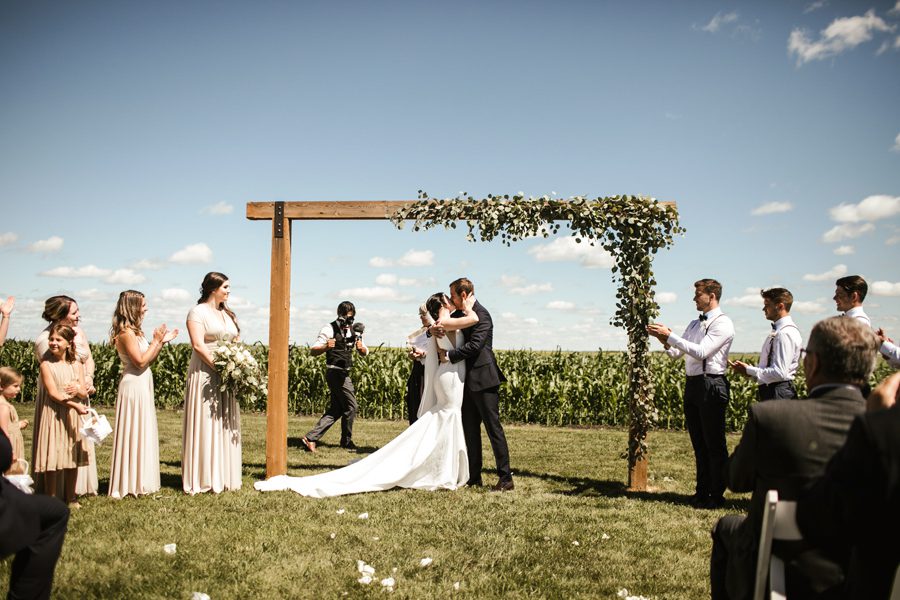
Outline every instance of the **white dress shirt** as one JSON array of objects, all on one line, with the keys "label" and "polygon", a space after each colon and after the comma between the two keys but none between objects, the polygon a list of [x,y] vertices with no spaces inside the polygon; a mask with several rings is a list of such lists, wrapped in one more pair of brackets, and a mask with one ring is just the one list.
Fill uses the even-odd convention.
[{"label": "white dress shirt", "polygon": [[774,329],[763,344],[758,367],[747,366],[747,374],[754,378],[760,384],[769,384],[784,381],[792,381],[798,368],[802,343],[802,337],[792,318],[788,315],[774,322]]},{"label": "white dress shirt", "polygon": [[900,369],[900,346],[894,343],[885,340],[880,347],[880,351],[891,367]]},{"label": "white dress shirt", "polygon": [[853,307],[844,313],[844,316],[851,317],[859,320],[866,325],[871,328],[871,320],[866,314],[861,305],[857,307]]},{"label": "white dress shirt", "polygon": [[693,376],[706,374],[719,375],[726,373],[728,354],[734,335],[734,327],[732,321],[718,307],[704,314],[707,320],[694,319],[690,323],[681,337],[672,332],[667,339],[667,343],[670,347],[665,353],[674,358],[685,355],[686,375]]}]

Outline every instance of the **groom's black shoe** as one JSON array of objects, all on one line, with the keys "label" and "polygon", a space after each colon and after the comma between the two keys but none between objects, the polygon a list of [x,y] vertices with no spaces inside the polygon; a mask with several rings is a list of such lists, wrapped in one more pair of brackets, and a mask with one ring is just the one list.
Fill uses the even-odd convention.
[{"label": "groom's black shoe", "polygon": [[503,492],[510,491],[514,490],[514,484],[512,480],[504,481],[501,480],[494,486],[491,489],[492,492]]},{"label": "groom's black shoe", "polygon": [[477,480],[469,480],[466,484],[466,486],[471,487],[482,487],[484,482],[480,479]]},{"label": "groom's black shoe", "polygon": [[358,447],[351,441],[347,441],[349,442],[342,443],[341,446],[343,448],[352,451],[358,451]]}]

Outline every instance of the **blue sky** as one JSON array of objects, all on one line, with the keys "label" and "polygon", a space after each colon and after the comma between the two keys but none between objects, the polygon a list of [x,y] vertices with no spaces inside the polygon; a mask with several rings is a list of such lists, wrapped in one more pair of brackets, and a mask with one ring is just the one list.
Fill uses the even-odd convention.
[{"label": "blue sky", "polygon": [[[148,323],[182,327],[206,271],[221,270],[233,280],[233,303],[248,341],[268,337],[270,227],[244,217],[248,201],[413,199],[420,188],[437,197],[512,193],[601,196],[638,193],[677,202],[687,234],[656,259],[663,322],[679,330],[693,317],[692,281],[712,276],[724,283],[724,309],[736,320],[735,350],[757,351],[769,327],[760,312],[759,288],[784,285],[796,295],[795,317],[805,333],[817,319],[833,314],[833,281],[838,275],[860,273],[873,285],[865,305],[875,324],[900,338],[900,2],[787,1],[781,2],[152,2],[3,2],[0,9],[0,293],[19,299],[9,335],[30,340],[44,327],[39,314],[45,297],[64,292],[78,299],[90,338],[103,340],[119,290],[141,289],[149,298]],[[291,341],[309,344],[343,298],[355,301],[370,344],[401,345],[422,300],[462,274],[470,277],[495,320],[495,347],[506,348],[622,349],[625,335],[608,324],[616,299],[606,256],[582,253],[564,238],[525,241],[512,246],[466,242],[464,232],[399,232],[386,222],[294,222]]]}]

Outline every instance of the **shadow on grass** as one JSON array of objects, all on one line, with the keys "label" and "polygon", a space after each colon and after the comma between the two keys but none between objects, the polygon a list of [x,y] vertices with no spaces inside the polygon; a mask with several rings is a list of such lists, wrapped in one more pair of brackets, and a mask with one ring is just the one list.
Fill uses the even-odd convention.
[{"label": "shadow on grass", "polygon": [[[306,447],[302,442],[302,437],[287,437],[287,444],[289,448],[299,448],[306,451]],[[381,447],[375,446],[357,446],[357,454],[362,455],[369,454],[378,450]],[[339,444],[330,443],[320,441],[316,442],[317,449],[332,448],[340,448]]]}]

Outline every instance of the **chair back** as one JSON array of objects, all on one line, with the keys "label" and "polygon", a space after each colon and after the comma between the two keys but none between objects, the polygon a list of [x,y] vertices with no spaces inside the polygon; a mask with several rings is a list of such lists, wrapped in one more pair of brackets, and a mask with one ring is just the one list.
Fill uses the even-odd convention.
[{"label": "chair back", "polygon": [[797,541],[803,539],[796,523],[796,501],[779,501],[777,490],[768,490],[765,502],[760,537],[753,599],[758,600],[786,600],[784,574],[784,562],[779,558],[772,555],[773,540]]}]

